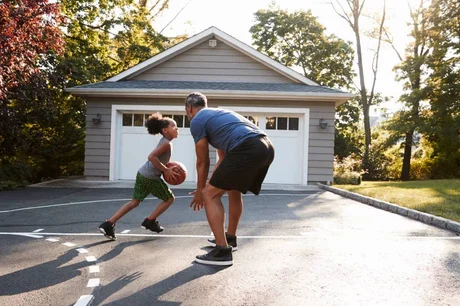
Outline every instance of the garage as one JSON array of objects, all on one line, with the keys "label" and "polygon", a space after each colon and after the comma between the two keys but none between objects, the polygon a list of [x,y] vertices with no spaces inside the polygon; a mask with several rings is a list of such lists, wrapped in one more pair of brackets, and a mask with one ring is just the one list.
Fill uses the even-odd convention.
[{"label": "garage", "polygon": [[[267,133],[276,148],[275,159],[264,182],[282,189],[291,185],[306,185],[314,183],[331,181],[333,176],[334,130],[335,108],[355,95],[320,85],[270,58],[215,27],[212,27],[102,82],[82,85],[67,89],[70,93],[85,98],[87,105],[86,116],[85,177],[89,179],[120,180],[133,180],[138,169],[146,162],[148,154],[155,148],[161,136],[148,135],[144,126],[146,117],[154,112],[170,115],[178,122],[180,137],[174,141],[172,160],[182,161],[188,169],[187,186],[192,185],[196,180],[194,144],[184,112],[184,99],[190,92],[198,91],[208,96],[209,107],[219,107],[236,111],[251,120]],[[211,168],[217,160],[215,152],[210,152]]]}]

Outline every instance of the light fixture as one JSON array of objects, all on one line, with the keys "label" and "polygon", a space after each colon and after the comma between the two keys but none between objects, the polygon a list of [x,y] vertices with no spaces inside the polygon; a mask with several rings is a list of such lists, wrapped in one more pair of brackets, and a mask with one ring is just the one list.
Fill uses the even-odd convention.
[{"label": "light fixture", "polygon": [[319,125],[321,129],[326,129],[328,124],[324,118],[321,118],[319,121]]},{"label": "light fixture", "polygon": [[101,122],[101,114],[97,113],[96,117],[92,118],[93,123],[96,125],[100,124]]}]

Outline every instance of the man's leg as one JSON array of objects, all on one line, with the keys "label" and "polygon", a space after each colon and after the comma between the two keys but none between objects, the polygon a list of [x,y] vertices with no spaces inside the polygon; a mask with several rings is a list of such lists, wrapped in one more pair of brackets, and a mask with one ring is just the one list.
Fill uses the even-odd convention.
[{"label": "man's leg", "polygon": [[233,191],[228,191],[229,207],[229,212],[228,214],[229,216],[227,232],[230,235],[235,236],[240,218],[242,214],[243,208],[243,204],[242,195],[240,191],[236,190],[231,190]]},{"label": "man's leg", "polygon": [[207,219],[216,240],[216,245],[221,246],[227,246],[224,227],[225,219],[225,211],[222,203],[221,198],[226,191],[215,187],[209,184],[203,189],[203,194]]}]

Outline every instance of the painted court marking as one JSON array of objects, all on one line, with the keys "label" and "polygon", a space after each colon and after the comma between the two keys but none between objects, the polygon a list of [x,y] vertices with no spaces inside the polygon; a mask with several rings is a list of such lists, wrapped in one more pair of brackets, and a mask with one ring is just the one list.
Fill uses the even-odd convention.
[{"label": "painted court marking", "polygon": [[[358,234],[354,235],[332,235],[329,233],[325,233],[321,234],[315,233],[302,232],[297,235],[285,235],[263,236],[243,236],[245,235],[238,236],[238,239],[311,239],[309,238],[318,239],[369,239],[373,240],[386,239],[393,239],[430,240],[460,240],[460,236],[399,236],[395,237],[389,236],[362,235]],[[117,236],[130,237],[147,237],[170,238],[212,238],[212,235],[175,235],[153,234],[117,234]],[[40,234],[44,236],[96,236],[101,237],[101,233],[49,233],[41,232]],[[41,238],[27,232],[0,232],[0,235],[32,236],[34,238]]]},{"label": "painted court marking", "polygon": [[[117,199],[99,200],[87,201],[75,202],[71,202],[56,204],[38,206],[30,207],[25,207],[16,209],[6,210],[0,211],[0,214],[5,213],[15,212],[29,210],[34,210],[55,207],[70,206],[75,205],[79,205],[95,203],[99,203],[119,201],[128,201],[132,199]],[[309,193],[310,194],[260,194],[259,197],[262,196],[296,196],[303,197],[310,196],[313,194]],[[176,196],[175,199],[186,198],[191,198],[194,196],[189,195],[185,196]],[[252,197],[256,195],[243,195],[243,197]],[[144,200],[154,200],[158,198],[147,198]],[[228,195],[223,195],[226,196]]]},{"label": "painted court marking", "polygon": [[38,238],[42,238],[45,236],[30,234],[32,233],[17,233],[14,235],[28,237],[33,238],[40,239]]},{"label": "painted court marking", "polygon": [[75,249],[80,253],[88,253],[88,250],[87,250],[83,248],[77,248],[79,249]]},{"label": "painted court marking", "polygon": [[100,267],[96,265],[93,265],[89,267],[89,273],[99,273],[100,271]]},{"label": "painted court marking", "polygon": [[125,230],[121,232],[121,234],[125,234],[130,232],[130,230]]},{"label": "painted court marking", "polygon": [[92,295],[82,295],[77,301],[74,305],[75,306],[86,306],[90,304],[94,298],[94,296]]},{"label": "painted court marking", "polygon": [[68,247],[72,247],[76,246],[76,244],[69,242],[64,242],[66,243],[61,243],[64,245]]},{"label": "painted court marking", "polygon": [[57,242],[60,240],[57,238],[49,238],[45,240],[47,240],[48,241],[53,242]]},{"label": "painted court marking", "polygon": [[38,229],[36,230],[32,231],[35,233],[37,233],[42,231],[45,229]]},{"label": "painted court marking", "polygon": [[86,259],[87,262],[96,262],[97,260],[95,256],[87,256]]},{"label": "painted court marking", "polygon": [[92,278],[94,279],[89,279],[88,282],[87,287],[91,288],[92,287],[98,287],[100,284],[100,279],[98,278]]}]

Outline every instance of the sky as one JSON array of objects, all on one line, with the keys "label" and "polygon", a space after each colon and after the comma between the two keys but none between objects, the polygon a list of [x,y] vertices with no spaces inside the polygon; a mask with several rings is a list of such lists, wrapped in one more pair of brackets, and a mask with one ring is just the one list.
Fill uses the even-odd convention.
[{"label": "sky", "polygon": [[[248,29],[255,23],[254,13],[260,9],[268,9],[274,0],[170,0],[169,7],[154,23],[157,30],[164,29],[162,33],[167,36],[186,34],[192,36],[210,27],[214,26],[252,47],[252,39]],[[326,33],[335,35],[355,45],[354,34],[347,23],[335,13],[328,1],[324,0],[279,0],[275,2],[277,7],[290,11],[301,10],[311,10],[321,24],[326,27]],[[395,81],[395,74],[391,69],[400,62],[395,52],[389,45],[385,43],[381,51],[376,91],[380,92],[385,96],[392,96],[390,102],[383,105],[390,111],[394,111],[401,107],[396,100],[403,92],[401,83]],[[410,31],[408,24],[410,19],[407,2],[403,0],[387,0],[387,23],[394,38],[395,46],[402,55],[410,39],[408,35]],[[366,87],[370,89],[372,82],[372,76],[371,63],[377,44],[376,40],[369,39],[362,35],[362,43],[364,60],[367,64],[364,71],[366,82]],[[366,0],[365,13],[372,15],[382,10],[383,0]],[[363,30],[372,29],[372,20],[364,16],[361,20]],[[410,0],[414,8],[418,0]],[[372,112],[378,115],[378,110],[373,108]],[[359,71],[355,63],[355,72]],[[360,83],[356,77],[355,84]]]}]

